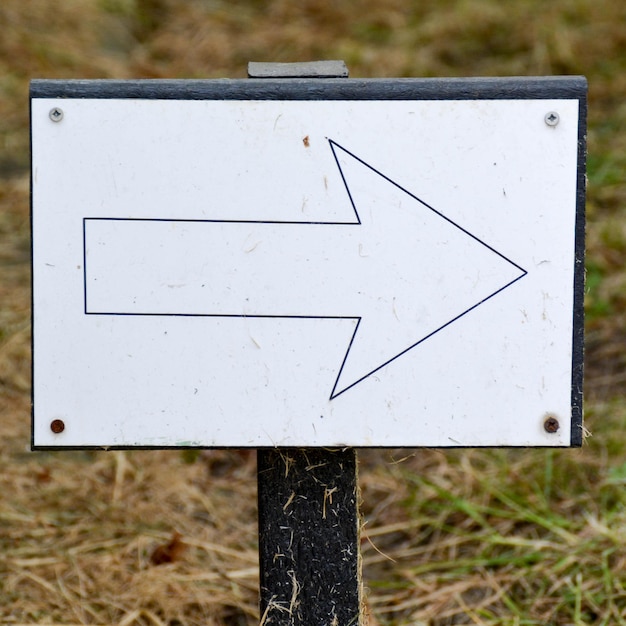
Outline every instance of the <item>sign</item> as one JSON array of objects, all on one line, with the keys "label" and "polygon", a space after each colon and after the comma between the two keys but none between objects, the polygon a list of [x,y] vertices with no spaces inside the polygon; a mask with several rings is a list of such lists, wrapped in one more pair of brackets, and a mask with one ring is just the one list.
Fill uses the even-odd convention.
[{"label": "sign", "polygon": [[582,288],[583,282],[585,82],[574,79],[546,79],[357,81],[328,79],[314,85],[304,80],[190,81],[34,81],[31,90],[33,161],[33,447],[493,446],[578,446],[582,438]]}]

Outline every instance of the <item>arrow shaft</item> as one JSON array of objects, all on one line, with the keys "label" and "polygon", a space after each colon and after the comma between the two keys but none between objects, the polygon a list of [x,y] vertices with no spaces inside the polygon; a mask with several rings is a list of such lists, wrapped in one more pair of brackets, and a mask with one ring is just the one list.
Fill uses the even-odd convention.
[{"label": "arrow shaft", "polygon": [[243,222],[190,222],[171,220],[115,220],[90,218],[84,221],[85,265],[85,306],[88,313],[148,314],[281,317],[356,317],[355,301],[341,278],[347,266],[354,264],[359,257],[354,224],[315,224]]}]

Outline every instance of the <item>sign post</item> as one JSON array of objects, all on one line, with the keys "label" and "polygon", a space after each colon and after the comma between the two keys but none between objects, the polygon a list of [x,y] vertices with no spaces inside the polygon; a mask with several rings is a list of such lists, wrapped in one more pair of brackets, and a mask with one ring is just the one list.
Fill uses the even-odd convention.
[{"label": "sign post", "polygon": [[260,590],[262,625],[360,625],[361,590],[360,535],[358,510],[357,457],[355,449],[331,450],[314,448],[302,449],[259,450],[258,457]]}]

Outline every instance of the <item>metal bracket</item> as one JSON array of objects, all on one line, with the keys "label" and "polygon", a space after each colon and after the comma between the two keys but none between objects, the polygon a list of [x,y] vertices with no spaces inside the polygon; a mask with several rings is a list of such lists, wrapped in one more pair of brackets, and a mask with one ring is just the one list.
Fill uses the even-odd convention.
[{"label": "metal bracket", "polygon": [[349,74],[348,69],[344,61],[338,60],[330,60],[326,61],[305,62],[289,63],[248,62],[248,78],[347,78]]}]

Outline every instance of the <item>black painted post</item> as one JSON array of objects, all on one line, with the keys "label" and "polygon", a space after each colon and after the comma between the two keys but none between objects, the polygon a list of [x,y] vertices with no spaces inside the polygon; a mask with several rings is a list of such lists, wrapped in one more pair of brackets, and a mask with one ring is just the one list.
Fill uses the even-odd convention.
[{"label": "black painted post", "polygon": [[260,587],[262,626],[357,626],[360,622],[361,579],[360,572],[358,499],[356,451],[352,448],[336,451],[311,448],[258,450]]},{"label": "black painted post", "polygon": [[[360,522],[358,512],[357,458],[355,449],[330,450],[322,448],[277,448],[258,450],[259,553],[261,626],[359,626],[361,622]],[[345,64],[339,60],[326,62],[277,64],[249,63],[248,71],[249,78],[336,78],[349,76]]]}]

